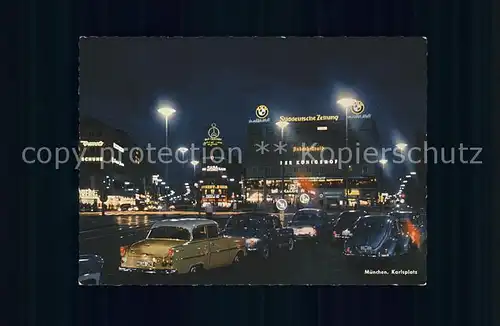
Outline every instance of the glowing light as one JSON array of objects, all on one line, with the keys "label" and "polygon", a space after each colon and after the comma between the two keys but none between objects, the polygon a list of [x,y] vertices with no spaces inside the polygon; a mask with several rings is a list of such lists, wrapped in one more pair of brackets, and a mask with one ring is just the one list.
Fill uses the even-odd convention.
[{"label": "glowing light", "polygon": [[281,121],[281,120],[277,122],[276,121],[276,125],[280,128],[283,129],[290,123],[286,121]]},{"label": "glowing light", "polygon": [[176,110],[170,107],[162,107],[164,108],[159,108],[157,111],[165,117],[165,119],[167,119],[171,116],[176,112]]}]

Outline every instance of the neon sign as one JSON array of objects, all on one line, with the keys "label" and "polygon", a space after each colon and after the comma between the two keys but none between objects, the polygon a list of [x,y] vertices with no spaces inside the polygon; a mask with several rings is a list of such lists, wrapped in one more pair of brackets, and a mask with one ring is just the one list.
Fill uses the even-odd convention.
[{"label": "neon sign", "polygon": [[340,120],[338,115],[332,116],[327,116],[316,114],[318,115],[310,116],[280,116],[279,120],[285,122],[299,122],[318,121],[336,121]]},{"label": "neon sign", "polygon": [[81,140],[80,143],[85,147],[100,147],[104,145],[104,142],[102,141],[87,141]]}]

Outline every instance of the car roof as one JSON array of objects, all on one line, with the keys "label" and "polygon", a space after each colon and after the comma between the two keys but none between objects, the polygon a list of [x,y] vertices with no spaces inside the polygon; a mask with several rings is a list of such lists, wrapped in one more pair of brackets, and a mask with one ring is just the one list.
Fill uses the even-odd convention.
[{"label": "car roof", "polygon": [[167,219],[157,222],[153,224],[152,228],[171,226],[174,227],[179,227],[188,229],[191,231],[196,227],[206,225],[213,225],[217,226],[218,225],[215,221],[203,218],[179,218],[177,219]]},{"label": "car roof", "polygon": [[373,215],[368,215],[362,216],[363,219],[378,218],[385,218],[389,220],[395,220],[396,218],[392,216],[383,214],[375,214]]},{"label": "car roof", "polygon": [[366,213],[366,211],[364,210],[345,210],[347,211],[343,211],[339,214],[346,213]]}]

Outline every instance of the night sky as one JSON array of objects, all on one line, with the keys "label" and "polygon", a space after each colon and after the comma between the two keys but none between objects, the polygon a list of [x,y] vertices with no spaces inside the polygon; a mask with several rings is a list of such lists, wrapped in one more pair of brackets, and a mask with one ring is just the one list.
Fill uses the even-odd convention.
[{"label": "night sky", "polygon": [[254,117],[254,108],[260,104],[267,104],[273,117],[281,115],[343,114],[335,104],[336,98],[343,96],[355,97],[365,102],[366,110],[377,122],[383,146],[400,140],[412,142],[416,132],[425,131],[426,115],[426,41],[422,38],[87,38],[80,41],[80,112],[97,118],[114,127],[126,130],[139,145],[164,146],[164,121],[155,110],[161,103],[172,103],[177,112],[170,123],[169,144],[173,148],[183,145],[188,147],[193,142],[199,144],[206,134],[209,123],[216,122],[227,145],[244,144],[248,119]]}]

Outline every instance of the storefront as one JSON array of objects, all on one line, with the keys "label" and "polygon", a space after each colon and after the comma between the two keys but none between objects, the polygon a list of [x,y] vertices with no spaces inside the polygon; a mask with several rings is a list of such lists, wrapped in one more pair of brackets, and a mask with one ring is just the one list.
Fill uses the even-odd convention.
[{"label": "storefront", "polygon": [[202,205],[208,203],[212,204],[213,206],[226,207],[230,207],[230,200],[228,197],[228,185],[202,185],[201,187],[202,201]]}]

